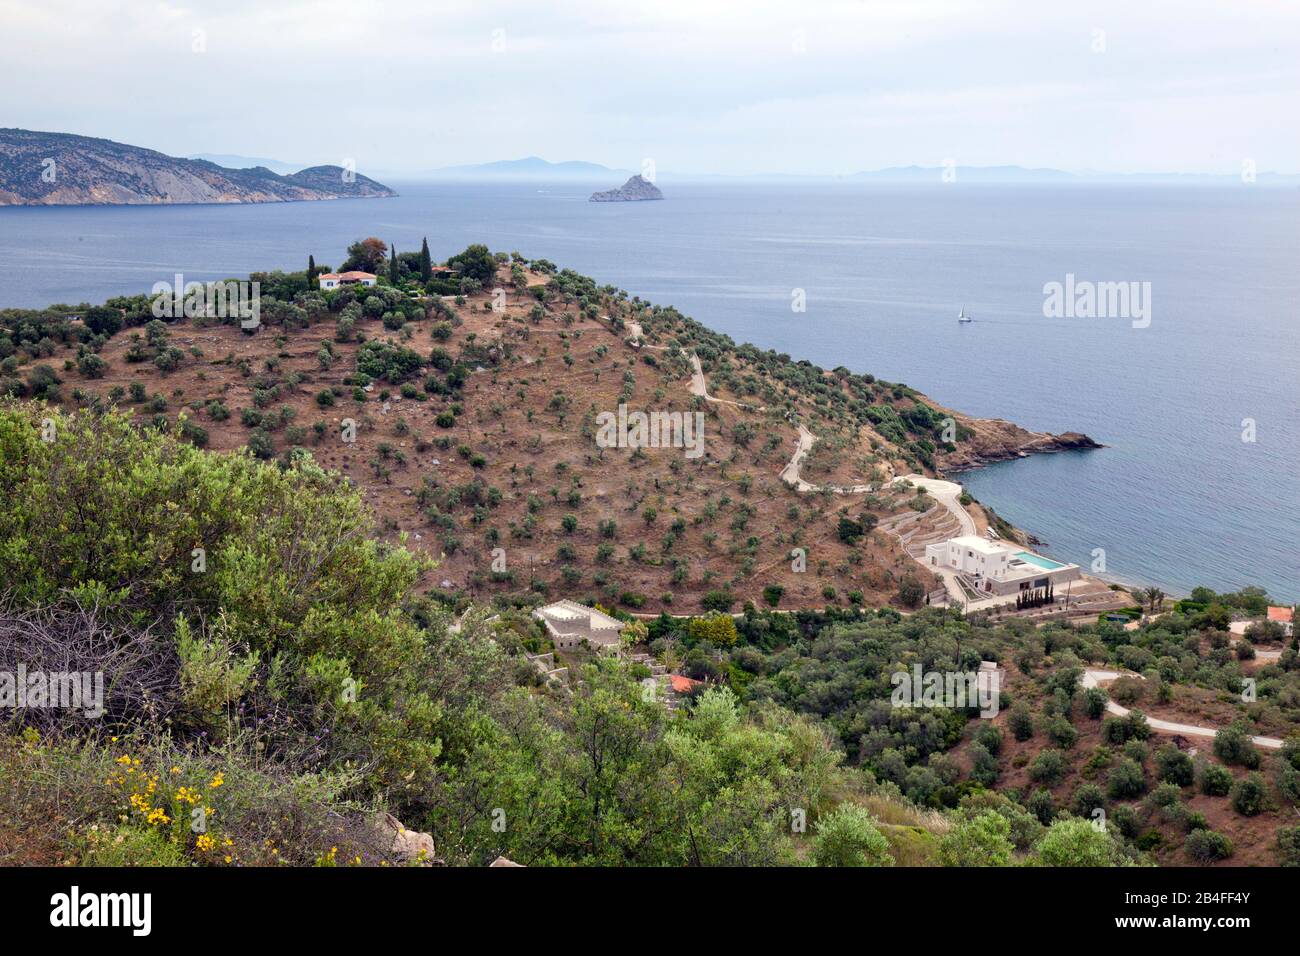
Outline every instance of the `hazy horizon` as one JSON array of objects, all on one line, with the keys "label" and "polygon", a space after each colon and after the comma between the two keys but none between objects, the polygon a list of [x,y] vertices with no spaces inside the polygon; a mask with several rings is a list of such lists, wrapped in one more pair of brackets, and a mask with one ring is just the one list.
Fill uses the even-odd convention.
[{"label": "hazy horizon", "polygon": [[1011,0],[971,8],[945,0],[893,4],[822,0],[792,10],[672,1],[623,9],[577,0],[558,12],[495,2],[290,3],[269,10],[248,0],[149,3],[131,0],[107,9],[88,0],[0,0],[0,22],[14,42],[0,65],[0,104],[7,125],[101,137],[178,156],[205,153],[268,157],[308,165],[354,161],[358,170],[401,176],[532,155],[638,171],[648,162],[681,175],[839,175],[909,165],[975,167],[1011,165],[1073,172],[1237,175],[1247,163],[1261,174],[1300,172],[1300,111],[1300,65],[1288,53],[1300,40],[1300,9],[1253,6],[1248,11],[1169,3],[1134,6],[1106,0],[1082,13]]}]

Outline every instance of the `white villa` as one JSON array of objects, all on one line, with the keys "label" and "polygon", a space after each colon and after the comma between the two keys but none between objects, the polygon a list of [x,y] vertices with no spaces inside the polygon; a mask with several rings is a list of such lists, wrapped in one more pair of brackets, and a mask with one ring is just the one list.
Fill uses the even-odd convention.
[{"label": "white villa", "polygon": [[969,578],[977,590],[999,596],[1013,596],[1023,591],[1029,591],[1077,579],[1082,575],[1078,565],[1057,562],[1007,542],[989,540],[969,534],[926,546],[925,560],[926,566],[953,571]]},{"label": "white villa", "polygon": [[374,274],[358,271],[350,271],[343,273],[325,273],[318,276],[319,287],[322,291],[336,289],[344,285],[359,284],[366,286],[376,286],[377,279]]},{"label": "white villa", "polygon": [[600,651],[619,648],[621,639],[622,622],[602,612],[566,599],[533,610],[533,617],[541,620],[557,649],[570,649],[585,643]]}]

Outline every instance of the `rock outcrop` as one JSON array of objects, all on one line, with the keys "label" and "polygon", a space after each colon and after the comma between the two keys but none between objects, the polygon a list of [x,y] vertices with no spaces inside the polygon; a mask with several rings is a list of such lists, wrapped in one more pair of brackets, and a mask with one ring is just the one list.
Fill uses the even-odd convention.
[{"label": "rock outcrop", "polygon": [[945,472],[965,470],[995,462],[1027,457],[1033,454],[1073,450],[1097,449],[1103,446],[1085,434],[1069,431],[1057,434],[1031,431],[1006,420],[973,418],[944,409],[944,414],[952,415],[963,437],[955,443],[955,451],[938,450],[935,459]]},{"label": "rock outcrop", "polygon": [[385,197],[397,195],[391,189],[367,177],[338,166],[316,166],[283,177],[264,167],[229,169],[207,161],[177,158],[152,150],[84,136],[0,128],[0,205],[36,205],[242,203]]},{"label": "rock outcrop", "polygon": [[652,183],[639,175],[634,175],[620,188],[593,193],[589,200],[593,202],[616,202],[662,200],[664,197],[661,191]]},{"label": "rock outcrop", "polygon": [[436,865],[444,862],[436,858],[434,841],[429,834],[406,829],[397,818],[385,812],[379,814],[374,823],[383,851],[402,862],[421,865]]}]

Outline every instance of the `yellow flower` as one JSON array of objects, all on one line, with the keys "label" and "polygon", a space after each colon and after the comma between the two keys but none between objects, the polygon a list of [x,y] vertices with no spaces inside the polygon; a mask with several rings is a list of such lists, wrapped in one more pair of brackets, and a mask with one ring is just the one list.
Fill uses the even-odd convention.
[{"label": "yellow flower", "polygon": [[147,821],[151,824],[155,825],[159,823],[170,823],[170,819],[161,808],[155,808],[147,815]]},{"label": "yellow flower", "polygon": [[208,786],[213,789],[218,788],[223,785],[224,781],[222,772],[218,771],[210,782]]},{"label": "yellow flower", "polygon": [[207,834],[202,834],[196,838],[196,848],[202,852],[206,852],[212,849],[215,845],[215,841]]}]

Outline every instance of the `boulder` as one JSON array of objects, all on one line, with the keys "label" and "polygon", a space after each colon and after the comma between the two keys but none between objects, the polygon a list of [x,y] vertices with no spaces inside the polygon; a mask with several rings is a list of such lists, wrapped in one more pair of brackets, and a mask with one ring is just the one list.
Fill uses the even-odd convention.
[{"label": "boulder", "polygon": [[442,862],[436,858],[434,842],[430,834],[406,829],[395,817],[387,813],[381,813],[377,819],[377,828],[381,836],[381,847],[403,862],[430,865]]}]

